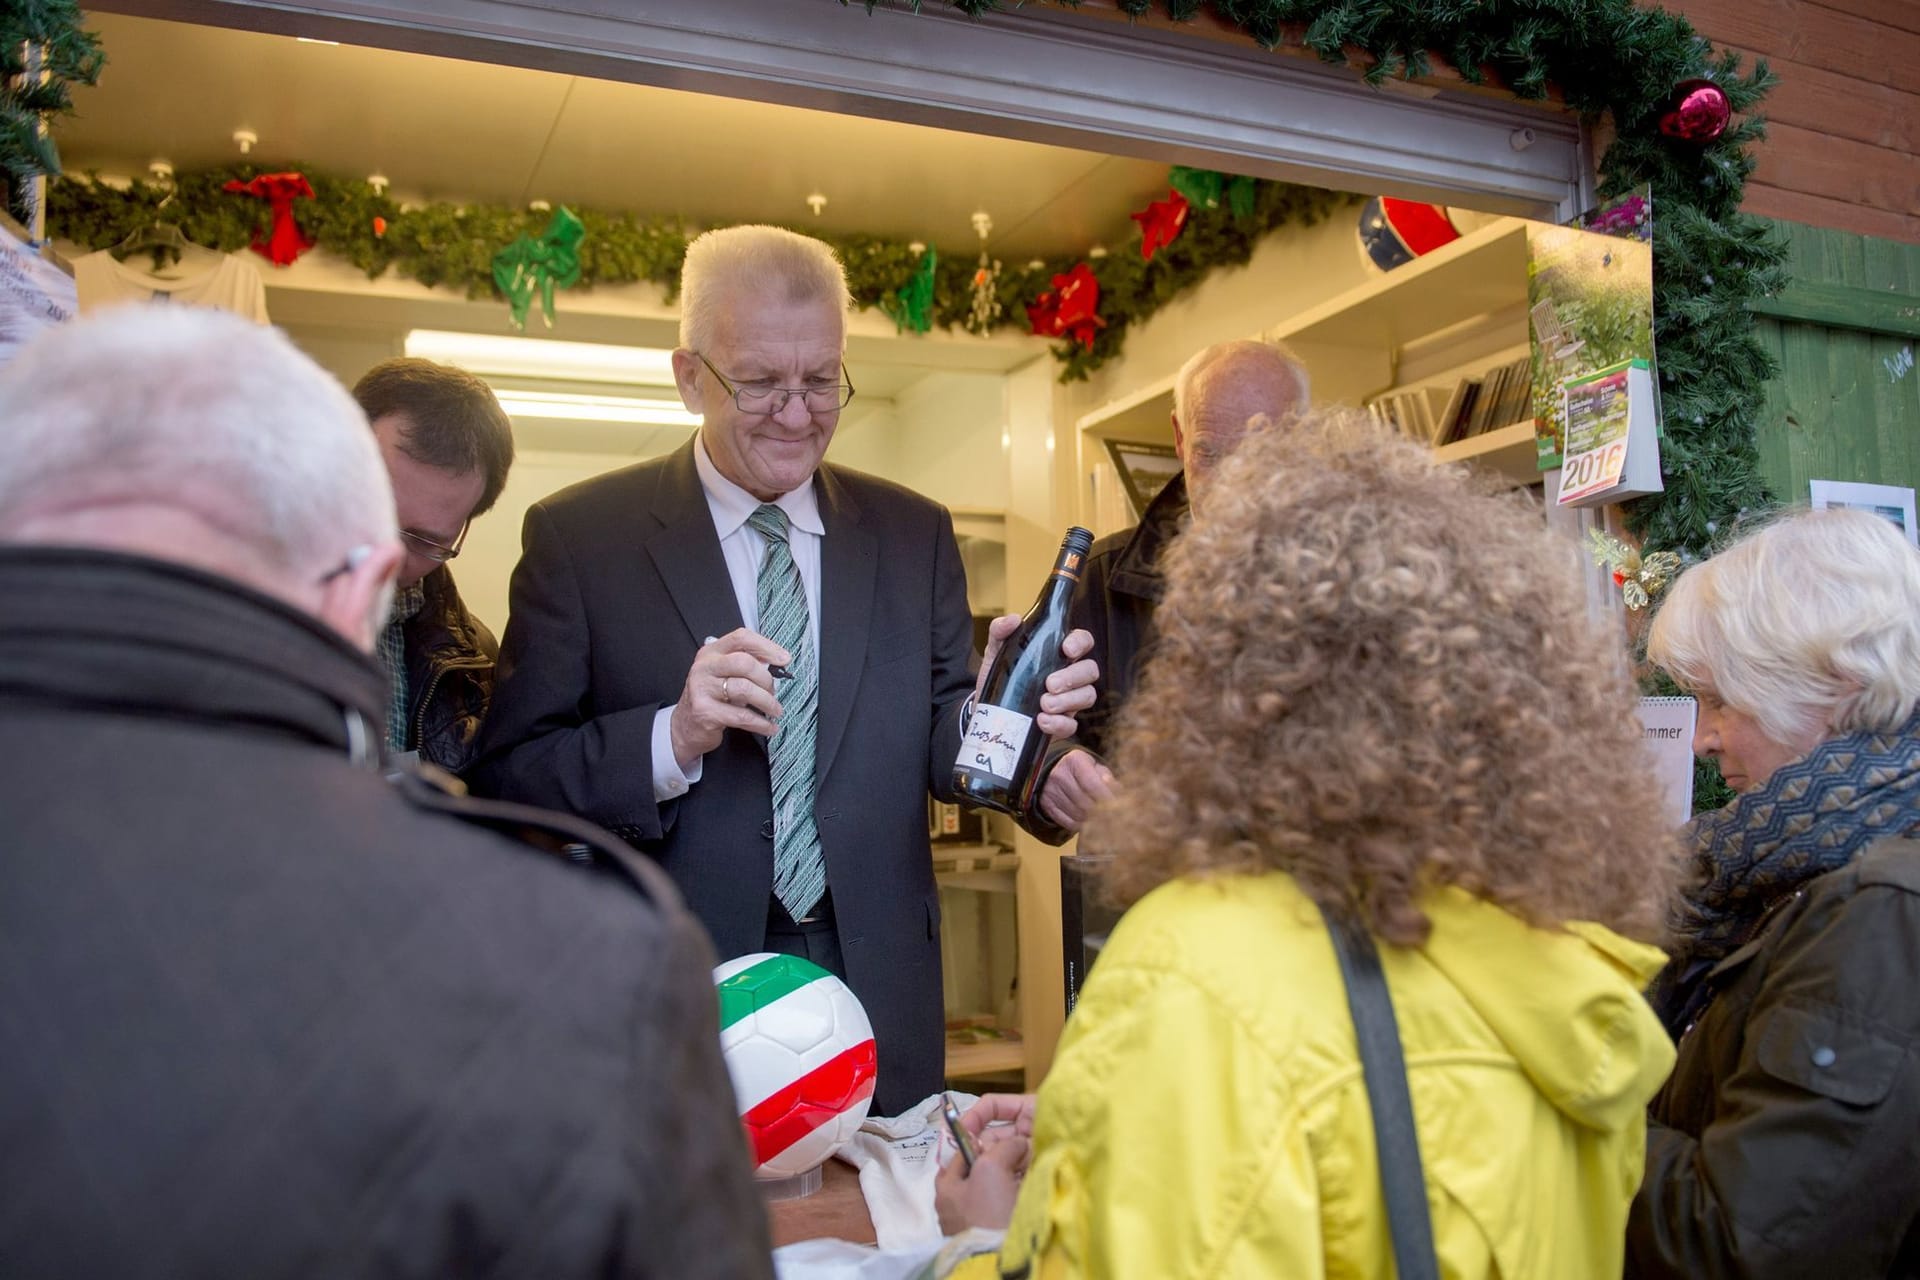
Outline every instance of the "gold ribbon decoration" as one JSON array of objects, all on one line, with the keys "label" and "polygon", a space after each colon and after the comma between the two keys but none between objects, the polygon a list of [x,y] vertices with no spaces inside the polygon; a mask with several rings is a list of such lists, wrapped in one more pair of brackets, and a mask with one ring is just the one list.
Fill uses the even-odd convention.
[{"label": "gold ribbon decoration", "polygon": [[1615,585],[1621,588],[1626,607],[1634,611],[1643,609],[1667,588],[1683,567],[1682,557],[1672,552],[1654,552],[1643,555],[1639,549],[1600,529],[1588,531],[1589,550],[1596,565],[1610,569]]}]

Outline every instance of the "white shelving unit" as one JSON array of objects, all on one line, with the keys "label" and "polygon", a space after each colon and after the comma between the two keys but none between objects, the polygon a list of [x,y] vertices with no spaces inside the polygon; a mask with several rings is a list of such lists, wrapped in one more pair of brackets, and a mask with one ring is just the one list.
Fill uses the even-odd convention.
[{"label": "white shelving unit", "polygon": [[[1383,392],[1427,386],[1449,388],[1462,376],[1477,376],[1526,352],[1528,343],[1526,222],[1519,219],[1497,219],[1452,243],[1272,326],[1259,336],[1286,344],[1309,367],[1315,401],[1359,405]],[[1163,378],[1082,416],[1076,424],[1091,456],[1104,438],[1171,440],[1172,378]],[[1440,457],[1495,470],[1518,485],[1538,480],[1532,425],[1524,422],[1482,433],[1436,450]]]},{"label": "white shelving unit", "polygon": [[996,843],[969,845],[936,843],[933,850],[936,879],[944,899],[942,941],[948,1014],[991,1017],[994,1026],[972,1039],[966,1031],[949,1034],[944,1070],[950,1079],[1019,1073],[1026,1067],[1026,1041],[1018,1025],[1010,1025],[1002,1007],[1017,1004],[1012,992],[1018,970],[1016,892],[1019,855],[1006,845]]}]

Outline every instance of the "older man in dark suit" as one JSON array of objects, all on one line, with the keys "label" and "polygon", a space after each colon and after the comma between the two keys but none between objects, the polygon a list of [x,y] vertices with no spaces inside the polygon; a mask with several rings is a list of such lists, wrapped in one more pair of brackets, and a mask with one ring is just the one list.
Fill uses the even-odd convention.
[{"label": "older man in dark suit", "polygon": [[[472,780],[482,791],[566,809],[612,828],[655,857],[677,882],[724,957],[766,950],[803,955],[844,976],[873,1019],[880,1058],[876,1109],[895,1114],[941,1087],[943,1039],[938,902],[923,819],[928,789],[948,799],[965,703],[975,686],[964,574],[948,512],[910,490],[821,461],[852,389],[843,361],[848,296],[842,267],[823,243],[772,227],[739,227],[707,233],[690,244],[683,269],[681,345],[673,361],[682,400],[704,419],[698,435],[673,454],[572,487],[528,511],[494,704]],[[1038,727],[1053,736],[1069,734],[1097,675],[1084,633],[1068,640],[1074,662],[1055,675]],[[1011,632],[1010,617],[994,622],[995,640]]]}]

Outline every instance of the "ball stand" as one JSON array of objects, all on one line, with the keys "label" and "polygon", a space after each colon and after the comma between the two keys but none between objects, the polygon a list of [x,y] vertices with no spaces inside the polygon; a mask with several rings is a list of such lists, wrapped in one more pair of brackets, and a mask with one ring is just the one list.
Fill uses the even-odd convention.
[{"label": "ball stand", "polygon": [[823,1166],[817,1166],[801,1174],[786,1178],[756,1180],[763,1200],[771,1202],[794,1200],[811,1196],[820,1190],[824,1181]]}]

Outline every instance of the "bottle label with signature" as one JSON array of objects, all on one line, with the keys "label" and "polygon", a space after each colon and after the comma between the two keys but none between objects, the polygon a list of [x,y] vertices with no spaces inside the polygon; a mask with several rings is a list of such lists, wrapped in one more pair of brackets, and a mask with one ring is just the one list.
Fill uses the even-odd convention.
[{"label": "bottle label with signature", "polygon": [[1033,725],[1032,717],[997,706],[982,704],[975,707],[961,749],[959,765],[1003,783],[1011,782],[1024,745]]}]

